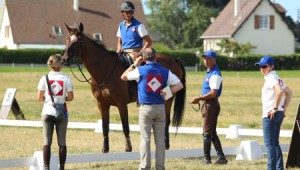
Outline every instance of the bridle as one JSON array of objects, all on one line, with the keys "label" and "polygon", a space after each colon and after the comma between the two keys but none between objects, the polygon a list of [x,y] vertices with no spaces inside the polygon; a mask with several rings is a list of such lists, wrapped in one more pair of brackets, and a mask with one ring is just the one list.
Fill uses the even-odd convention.
[{"label": "bridle", "polygon": [[[79,60],[80,62],[79,56],[83,55],[82,54],[83,41],[81,40],[80,36],[76,35],[77,34],[76,33],[70,33],[67,37],[66,40],[66,45],[65,52],[63,53],[67,54],[68,59],[67,59],[68,61],[70,56],[72,60],[72,62],[76,64],[80,72],[84,79],[85,80],[80,80],[74,73],[70,65],[72,64],[69,64],[67,65],[75,78],[79,81],[82,82],[86,82],[93,86],[95,86],[99,87],[105,84],[105,81],[99,84],[94,84],[90,82],[91,78],[88,79],[83,72]],[[107,83],[111,77],[115,67],[116,67],[117,62],[117,58],[116,57],[113,68],[108,76],[106,80]],[[81,33],[77,33],[78,34],[82,34]],[[66,62],[69,63],[69,61]]]},{"label": "bridle", "polygon": [[[79,48],[77,49],[81,49],[83,45],[83,42],[76,37],[78,36],[74,36],[77,38],[72,40],[71,37],[74,33],[73,34],[69,34],[66,39],[66,43],[65,54],[67,54],[68,58],[67,60],[69,60],[69,57],[72,57],[72,62],[76,64],[78,68],[85,80],[80,80],[74,73],[70,65],[70,63],[68,66],[73,75],[78,81],[82,82],[86,82],[90,83],[91,78],[87,79],[82,70],[82,67],[80,66],[79,57],[77,56],[80,56],[82,52],[81,50],[80,50],[76,52],[73,48],[70,47],[74,44],[74,46],[79,46]],[[79,45],[78,44],[79,42]]]}]

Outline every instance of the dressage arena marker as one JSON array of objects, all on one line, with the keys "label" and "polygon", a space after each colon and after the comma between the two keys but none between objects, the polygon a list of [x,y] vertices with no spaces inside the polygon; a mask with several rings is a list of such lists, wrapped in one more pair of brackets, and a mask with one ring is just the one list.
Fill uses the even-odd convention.
[{"label": "dressage arena marker", "polygon": [[25,118],[23,114],[15,97],[15,93],[16,95],[17,88],[8,88],[6,92],[3,100],[2,105],[0,112],[0,119],[7,119],[8,114],[11,109],[13,113],[17,120],[18,119],[25,119]]},{"label": "dressage arena marker", "polygon": [[6,119],[11,108],[13,100],[15,96],[16,92],[17,89],[15,88],[8,88],[6,92],[3,100],[2,105],[0,112],[0,119]]}]

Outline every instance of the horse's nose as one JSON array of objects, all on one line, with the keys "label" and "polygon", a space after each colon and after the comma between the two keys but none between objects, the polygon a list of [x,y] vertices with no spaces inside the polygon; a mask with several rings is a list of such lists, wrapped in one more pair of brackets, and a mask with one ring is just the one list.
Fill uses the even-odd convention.
[{"label": "horse's nose", "polygon": [[69,58],[64,56],[62,59],[62,64],[66,66],[69,66],[69,62],[68,64],[67,60],[68,62],[67,58]]}]

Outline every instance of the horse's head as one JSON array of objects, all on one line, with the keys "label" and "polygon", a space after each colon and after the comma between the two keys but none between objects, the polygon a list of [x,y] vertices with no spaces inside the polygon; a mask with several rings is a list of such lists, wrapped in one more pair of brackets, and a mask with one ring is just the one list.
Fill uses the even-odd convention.
[{"label": "horse's head", "polygon": [[67,66],[70,66],[72,62],[78,60],[78,58],[81,52],[82,44],[82,37],[84,28],[82,23],[80,23],[79,28],[72,28],[65,23],[65,25],[69,33],[69,34],[66,39],[66,48],[63,57],[64,64]]}]

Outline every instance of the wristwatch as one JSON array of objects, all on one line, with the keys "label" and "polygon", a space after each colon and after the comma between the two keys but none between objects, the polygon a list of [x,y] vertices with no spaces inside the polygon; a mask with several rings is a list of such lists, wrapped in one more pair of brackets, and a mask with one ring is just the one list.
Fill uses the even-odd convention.
[{"label": "wristwatch", "polygon": [[273,110],[278,110],[278,107],[274,107]]},{"label": "wristwatch", "polygon": [[135,69],[137,67],[133,64],[132,63],[131,68]]}]

